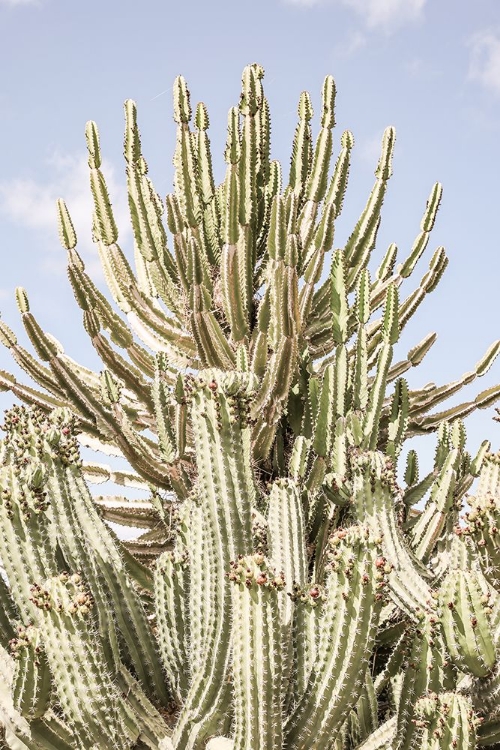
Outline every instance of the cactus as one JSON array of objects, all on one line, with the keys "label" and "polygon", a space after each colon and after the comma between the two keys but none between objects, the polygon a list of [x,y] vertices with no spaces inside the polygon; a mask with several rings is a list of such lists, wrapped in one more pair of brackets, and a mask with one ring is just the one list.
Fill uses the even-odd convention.
[{"label": "cactus", "polygon": [[[411,374],[437,340],[433,332],[396,360],[402,330],[442,276],[448,262],[444,247],[436,249],[419,283],[405,289],[427,249],[443,189],[432,187],[412,249],[398,263],[395,243],[377,258],[376,239],[391,174],[396,131],[385,130],[373,188],[349,238],[342,244],[334,230],[343,208],[354,138],[345,131],[334,160],[335,84],[329,75],[323,82],[319,137],[312,143],[312,97],[301,94],[288,183],[270,152],[270,115],[259,64],[244,68],[239,105],[229,110],[224,182],[215,185],[206,105],[193,108],[184,78],[174,82],[175,175],[173,192],[163,200],[154,189],[142,151],[135,102],[126,101],[124,154],[134,246],[133,263],[122,250],[105,179],[98,128],[92,121],[85,128],[94,211],[93,232],[109,293],[109,300],[86,273],[69,211],[62,199],[57,202],[60,240],[68,255],[68,274],[85,329],[103,364],[97,373],[67,357],[61,344],[39,326],[24,288],[16,290],[17,305],[34,354],[19,344],[13,331],[0,319],[0,340],[36,386],[27,385],[1,370],[0,386],[25,403],[6,412],[0,451],[0,744],[8,748],[210,750],[400,750],[500,746],[500,458],[485,441],[473,456],[467,450],[463,417],[500,399],[500,385],[488,388],[469,401],[449,407],[446,401],[489,369],[500,350],[497,340],[471,371],[449,384],[412,387]],[[433,433],[437,444],[432,471],[420,477],[416,449],[404,450],[408,438]],[[123,495],[91,495],[88,485],[109,481],[124,489]],[[111,464],[81,460],[81,446],[111,457]],[[139,530],[136,539],[123,540],[108,527],[108,522]],[[129,467],[117,469],[112,457],[124,459]],[[129,490],[146,491],[139,500]]]}]

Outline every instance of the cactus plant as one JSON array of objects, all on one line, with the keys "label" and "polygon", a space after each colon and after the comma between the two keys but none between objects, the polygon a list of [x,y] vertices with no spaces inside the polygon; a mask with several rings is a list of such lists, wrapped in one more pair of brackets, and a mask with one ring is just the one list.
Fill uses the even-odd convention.
[{"label": "cactus plant", "polygon": [[[500,349],[497,340],[472,370],[454,382],[414,389],[403,375],[421,362],[437,338],[431,333],[399,360],[394,357],[402,330],[441,277],[449,260],[442,246],[435,251],[422,278],[410,292],[401,293],[426,251],[443,190],[432,187],[413,248],[398,264],[394,244],[374,263],[382,206],[392,172],[395,129],[385,130],[373,188],[359,219],[343,246],[334,235],[343,206],[354,139],[345,131],[332,167],[335,85],[330,75],[324,80],[319,134],[313,147],[311,97],[301,94],[288,183],[270,153],[270,118],[260,65],[244,69],[239,105],[229,110],[224,183],[214,185],[206,106],[198,104],[193,118],[188,87],[181,76],[174,83],[174,116],[177,126],[174,191],[163,202],[152,184],[142,151],[134,101],[125,102],[125,159],[136,270],[122,250],[103,171],[98,127],[90,121],[86,133],[94,210],[93,233],[112,303],[93,283],[76,248],[76,234],[64,200],[57,201],[60,240],[68,255],[68,275],[88,335],[104,366],[99,374],[74,361],[37,322],[24,289],[15,291],[22,320],[35,354],[25,349],[5,322],[0,320],[0,340],[37,386],[26,385],[0,371],[0,386],[24,402],[6,413],[0,452],[0,740],[7,748],[210,750],[342,750],[470,748],[500,744],[500,544],[500,458],[485,441],[474,456],[467,451],[463,418],[475,409],[488,407],[500,397],[500,386],[490,387],[466,403],[435,409],[488,370]],[[416,451],[403,449],[408,438],[433,433],[437,442],[433,469],[421,478]],[[106,481],[147,492],[147,497],[91,495],[87,484]],[[128,469],[81,460],[80,446],[127,460]],[[123,542],[108,526],[109,521],[139,530],[137,538]],[[478,476],[476,496],[466,495]]]}]

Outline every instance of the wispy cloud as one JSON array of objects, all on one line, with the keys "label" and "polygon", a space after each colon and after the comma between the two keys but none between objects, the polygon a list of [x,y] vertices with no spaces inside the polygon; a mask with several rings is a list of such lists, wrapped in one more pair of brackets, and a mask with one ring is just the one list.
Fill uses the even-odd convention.
[{"label": "wispy cloud", "polygon": [[[361,17],[367,28],[391,32],[402,26],[419,20],[427,0],[330,0],[349,8]],[[299,6],[309,7],[326,4],[329,0],[287,0],[287,2]]]},{"label": "wispy cloud", "polygon": [[365,26],[370,29],[391,32],[395,31],[402,26],[419,20],[427,0],[284,0],[292,5],[302,6],[307,8],[316,5],[325,5],[335,3],[351,9],[361,18]]},{"label": "wispy cloud", "polygon": [[340,0],[344,5],[350,8],[363,18],[368,28],[376,28],[388,31],[393,31],[403,25],[417,21],[421,16],[426,0]]},{"label": "wispy cloud", "polygon": [[475,33],[469,41],[470,53],[470,61],[468,75],[468,79],[476,82],[488,90],[500,95],[500,31],[488,29]]},{"label": "wispy cloud", "polygon": [[339,57],[346,58],[350,57],[356,53],[360,49],[366,45],[367,39],[365,35],[358,30],[350,33],[340,42],[335,47],[335,52]]},{"label": "wispy cloud", "polygon": [[0,0],[0,5],[15,6],[23,6],[30,5],[37,6],[41,5],[40,0]]},{"label": "wispy cloud", "polygon": [[[89,264],[89,270],[94,270],[97,265],[95,248],[91,235],[93,204],[90,191],[87,160],[84,154],[63,154],[56,152],[47,159],[46,172],[51,178],[47,181],[21,178],[0,182],[0,211],[3,216],[14,223],[36,230],[37,242],[41,251],[46,251],[45,265],[55,270],[64,268],[65,257],[58,240],[57,227],[56,198],[63,198],[67,204],[78,238],[78,250]],[[125,180],[120,181],[116,178],[113,166],[104,162],[103,167],[112,203],[116,222],[120,232],[120,242],[125,243],[130,235],[130,226],[125,185]]]}]

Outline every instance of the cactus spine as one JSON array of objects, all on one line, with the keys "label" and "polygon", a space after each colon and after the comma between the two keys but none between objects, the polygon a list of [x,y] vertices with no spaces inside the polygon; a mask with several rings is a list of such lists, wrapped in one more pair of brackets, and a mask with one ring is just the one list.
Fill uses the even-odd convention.
[{"label": "cactus spine", "polygon": [[[414,388],[411,375],[437,340],[432,332],[397,360],[401,331],[439,282],[449,260],[442,246],[436,249],[420,281],[408,292],[405,287],[426,253],[442,194],[439,183],[432,187],[412,249],[399,263],[394,242],[378,258],[375,244],[391,173],[396,131],[386,129],[372,189],[358,221],[344,243],[334,231],[344,203],[354,139],[346,130],[334,159],[335,85],[330,75],[323,82],[318,139],[312,140],[313,105],[308,93],[301,93],[288,179],[271,156],[269,107],[259,64],[244,68],[239,105],[229,109],[224,182],[215,185],[206,105],[193,106],[183,77],[174,82],[174,191],[163,200],[153,185],[142,150],[135,102],[126,101],[124,155],[134,246],[133,261],[122,249],[104,174],[98,127],[90,121],[85,129],[94,210],[93,233],[111,300],[107,299],[86,272],[69,211],[62,199],[57,202],[59,235],[68,257],[68,275],[85,329],[104,366],[97,373],[67,357],[61,344],[39,326],[24,288],[16,289],[17,305],[35,354],[20,346],[13,331],[0,319],[0,341],[36,385],[25,385],[1,370],[0,386],[25,403],[6,413],[0,454],[0,744],[9,748],[211,750],[344,750],[471,748],[500,744],[500,460],[485,441],[473,457],[467,452],[463,417],[498,400],[500,386],[489,387],[470,401],[449,407],[446,400],[489,370],[500,349],[495,341],[471,371],[452,383]],[[416,450],[404,451],[407,438],[431,433],[437,442],[433,470],[420,477]],[[117,495],[91,496],[87,484],[104,482],[147,492],[139,499]],[[127,461],[127,469],[81,460],[80,445]],[[138,538],[120,541],[106,523],[138,528]],[[474,497],[466,494],[479,476]]]}]

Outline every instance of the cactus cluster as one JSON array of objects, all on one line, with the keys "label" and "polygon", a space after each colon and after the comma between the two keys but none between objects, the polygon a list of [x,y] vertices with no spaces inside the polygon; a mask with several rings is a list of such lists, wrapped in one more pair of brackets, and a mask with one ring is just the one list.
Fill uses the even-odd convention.
[{"label": "cactus cluster", "polygon": [[[0,340],[37,386],[29,386],[1,370],[0,386],[25,403],[6,412],[0,456],[0,745],[16,750],[141,750],[399,750],[500,747],[500,459],[485,441],[474,456],[467,451],[463,418],[475,409],[488,407],[500,397],[500,385],[484,390],[471,401],[448,407],[447,399],[487,371],[500,350],[497,340],[472,370],[452,383],[413,389],[403,375],[421,362],[437,338],[432,333],[398,360],[394,350],[408,321],[439,281],[448,262],[444,247],[435,250],[419,283],[402,293],[426,251],[441,196],[441,185],[432,188],[414,244],[402,260],[394,243],[374,262],[381,210],[392,168],[395,129],[385,130],[373,188],[360,217],[344,246],[335,245],[335,223],[342,210],[354,140],[350,132],[342,133],[338,155],[333,159],[335,85],[330,75],[324,80],[319,134],[313,146],[311,98],[300,96],[288,184],[270,153],[270,118],[260,65],[244,68],[240,104],[229,110],[225,181],[214,185],[206,108],[198,103],[193,119],[189,92],[181,76],[174,83],[174,115],[177,126],[174,191],[163,201],[152,184],[141,148],[135,103],[126,101],[125,161],[136,268],[121,250],[102,166],[97,125],[85,127],[94,210],[93,233],[112,303],[86,273],[67,206],[58,200],[59,235],[68,255],[68,275],[89,337],[104,365],[99,374],[74,361],[38,322],[21,287],[16,293],[23,324],[36,354],[25,349],[5,322],[0,320]],[[407,438],[433,432],[436,446],[433,469],[420,477],[416,451],[403,449]],[[148,495],[91,495],[87,484],[107,481],[145,491]],[[81,445],[127,461],[127,470],[81,460]],[[137,538],[122,542],[107,523],[138,528]],[[479,476],[475,497],[466,494]]]}]

